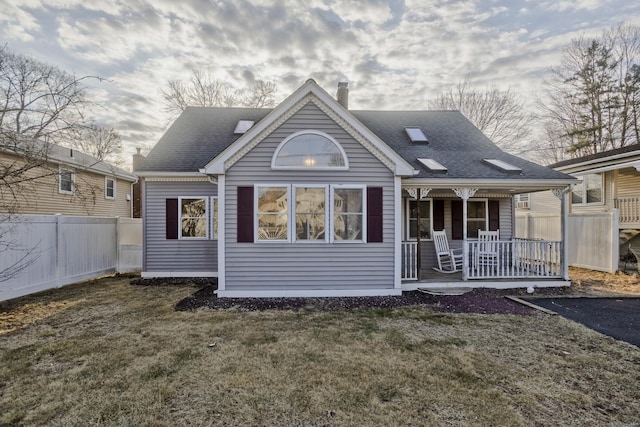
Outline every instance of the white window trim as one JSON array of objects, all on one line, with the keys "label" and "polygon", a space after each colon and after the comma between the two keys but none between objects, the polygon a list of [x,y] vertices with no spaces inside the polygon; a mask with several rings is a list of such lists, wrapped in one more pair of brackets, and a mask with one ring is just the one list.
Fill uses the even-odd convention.
[{"label": "white window trim", "polygon": [[[272,244],[275,243],[291,243],[292,241],[291,225],[292,203],[291,198],[292,188],[291,184],[274,183],[272,184],[254,184],[254,210],[253,214],[254,228],[254,243],[261,243]],[[273,240],[263,240],[259,239],[259,224],[258,217],[259,213],[258,209],[259,195],[259,188],[272,187],[287,188],[287,213],[288,217],[287,226],[287,239]]]},{"label": "white window trim", "polygon": [[[605,204],[605,195],[604,178],[604,174],[600,173],[594,173],[592,174],[586,174],[579,177],[582,185],[582,192],[581,196],[582,198],[582,202],[573,202],[572,197],[571,200],[572,205],[577,206],[601,206]],[[601,201],[597,202],[587,202],[587,189],[586,187],[585,176],[595,175],[599,176],[600,180]]]},{"label": "white window trim", "polygon": [[[271,168],[275,170],[294,170],[317,171],[349,170],[349,165],[348,158],[341,144],[329,135],[323,132],[315,130],[302,130],[294,133],[285,138],[277,147],[272,157]],[[345,166],[330,166],[318,167],[296,166],[277,166],[276,161],[282,149],[291,139],[304,134],[313,134],[321,136],[332,142],[339,150],[344,160]]]},{"label": "white window trim", "polygon": [[[209,197],[205,196],[182,196],[178,198],[178,239],[183,240],[208,240],[209,238],[210,219],[209,218],[210,209],[209,202]],[[202,237],[198,237],[182,236],[182,199],[205,199],[205,218],[207,222],[205,229],[206,236]]]},{"label": "white window trim", "polygon": [[329,243],[329,234],[333,231],[329,227],[330,224],[328,211],[332,206],[329,205],[330,201],[330,186],[327,184],[293,184],[291,190],[292,198],[295,198],[297,188],[323,188],[325,191],[325,235],[324,239],[313,240],[301,239],[297,239],[296,228],[297,213],[295,200],[291,200],[291,209],[293,221],[289,221],[290,228],[289,232],[294,242],[303,244],[324,243]]},{"label": "white window trim", "polygon": [[[60,194],[68,194],[73,195],[75,192],[75,172],[74,170],[69,168],[59,167],[58,182],[58,190]],[[71,191],[63,190],[61,187],[62,181],[61,177],[63,172],[70,172],[71,174]]]},{"label": "white window trim", "polygon": [[[111,200],[115,200],[116,198],[116,179],[114,178],[109,177],[105,176],[105,199]],[[107,185],[108,181],[113,181],[113,196],[108,196],[108,187]]]},{"label": "white window trim", "polygon": [[[367,185],[351,184],[334,184],[330,186],[331,197],[330,200],[330,243],[346,244],[347,243],[366,243],[367,229]],[[362,189],[362,231],[361,229],[362,239],[356,240],[335,240],[334,219],[335,214],[334,207],[334,199],[335,189]]]},{"label": "white window trim", "polygon": [[[405,210],[406,214],[404,215],[405,219],[405,241],[417,241],[417,238],[410,237],[410,201],[417,201],[417,198],[410,198],[405,198]],[[433,198],[424,198],[419,201],[430,201],[430,213],[429,211],[430,227],[429,234],[432,238],[426,239],[421,238],[421,241],[432,241],[433,231]]]},{"label": "white window trim", "polygon": [[[211,240],[218,240],[220,230],[220,226],[219,219],[216,221],[215,215],[216,213],[214,208],[217,203],[218,211],[218,218],[220,215],[220,207],[219,203],[218,196],[212,196],[210,199],[210,212],[208,212],[208,217],[210,217],[208,227],[208,229],[210,225],[210,233],[209,235]],[[215,231],[215,226],[216,222],[218,223],[217,235]]]},{"label": "white window trim", "polygon": [[[254,238],[254,243],[264,244],[283,243],[315,244],[322,243],[337,243],[341,244],[356,243],[366,243],[367,227],[367,186],[360,184],[285,184],[278,183],[267,184],[254,184],[254,209],[253,216]],[[296,188],[325,188],[325,240],[298,240],[295,236],[295,217],[296,215],[294,197]],[[258,232],[258,203],[259,189],[263,187],[278,187],[287,189],[287,210],[288,219],[287,228],[288,238],[280,240],[260,240]],[[334,222],[334,189],[362,189],[362,239],[354,240],[339,240],[335,239]]]}]

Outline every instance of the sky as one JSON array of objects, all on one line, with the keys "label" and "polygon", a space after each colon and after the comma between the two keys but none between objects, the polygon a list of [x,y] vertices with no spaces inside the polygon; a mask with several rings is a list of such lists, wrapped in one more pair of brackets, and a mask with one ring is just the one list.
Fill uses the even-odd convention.
[{"label": "sky", "polygon": [[207,70],[215,78],[238,88],[250,87],[256,79],[275,81],[281,101],[311,77],[333,95],[339,81],[349,81],[349,108],[358,109],[416,110],[426,108],[426,101],[450,89],[465,78],[478,87],[512,88],[530,107],[542,92],[551,67],[559,65],[563,47],[578,36],[595,36],[622,22],[640,25],[640,3],[636,0],[305,0],[224,0],[0,0],[0,43],[16,53],[25,54],[79,76],[100,76],[89,83],[89,95],[100,105],[94,112],[97,123],[120,132],[127,157],[138,147],[151,147],[172,122],[163,105],[161,90],[171,80],[187,80],[194,70]]}]

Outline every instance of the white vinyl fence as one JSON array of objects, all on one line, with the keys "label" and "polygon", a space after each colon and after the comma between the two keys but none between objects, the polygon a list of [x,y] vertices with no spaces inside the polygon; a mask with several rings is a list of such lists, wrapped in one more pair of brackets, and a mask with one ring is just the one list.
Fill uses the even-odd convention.
[{"label": "white vinyl fence", "polygon": [[[614,208],[613,212],[589,213],[574,213],[568,215],[568,239],[569,265],[584,268],[608,272],[614,272],[618,269],[619,257],[619,225],[618,210]],[[530,239],[561,240],[561,219],[559,214],[518,213],[516,217],[516,237]]]},{"label": "white vinyl fence", "polygon": [[52,288],[58,287],[110,273],[140,271],[142,263],[142,219],[87,217],[55,215],[51,216],[29,215],[0,216],[0,301],[17,297]]}]

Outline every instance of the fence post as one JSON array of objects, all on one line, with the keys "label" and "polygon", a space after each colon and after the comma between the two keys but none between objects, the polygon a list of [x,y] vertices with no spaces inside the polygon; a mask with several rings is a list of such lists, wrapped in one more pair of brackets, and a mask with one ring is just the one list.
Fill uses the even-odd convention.
[{"label": "fence post", "polygon": [[62,242],[62,228],[61,224],[62,216],[59,212],[55,216],[56,220],[55,224],[56,230],[56,237],[54,249],[55,251],[55,258],[56,262],[55,267],[55,285],[58,289],[61,285],[62,265],[62,252],[61,248]]},{"label": "fence post", "polygon": [[120,251],[120,232],[121,220],[120,216],[116,216],[115,229],[115,252],[116,273],[120,273],[120,260],[121,256]]},{"label": "fence post", "polygon": [[619,254],[620,241],[619,222],[619,209],[614,208],[611,215],[612,223],[610,228],[611,232],[611,236],[610,237],[611,241],[612,267],[610,271],[611,273],[615,273],[618,270],[620,257]]}]

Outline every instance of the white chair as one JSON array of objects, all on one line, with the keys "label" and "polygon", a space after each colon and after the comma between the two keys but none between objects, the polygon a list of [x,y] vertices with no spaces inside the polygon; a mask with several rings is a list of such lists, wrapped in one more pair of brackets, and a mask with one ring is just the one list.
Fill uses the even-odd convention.
[{"label": "white chair", "polygon": [[498,246],[499,234],[499,230],[493,231],[487,231],[479,230],[478,235],[478,246],[475,255],[475,264],[476,268],[496,268],[498,264],[499,254]]},{"label": "white chair", "polygon": [[444,273],[453,273],[461,270],[463,263],[463,256],[462,249],[450,249],[448,243],[446,233],[443,229],[442,231],[433,231],[433,237],[438,263],[438,268],[433,267],[434,270]]}]

